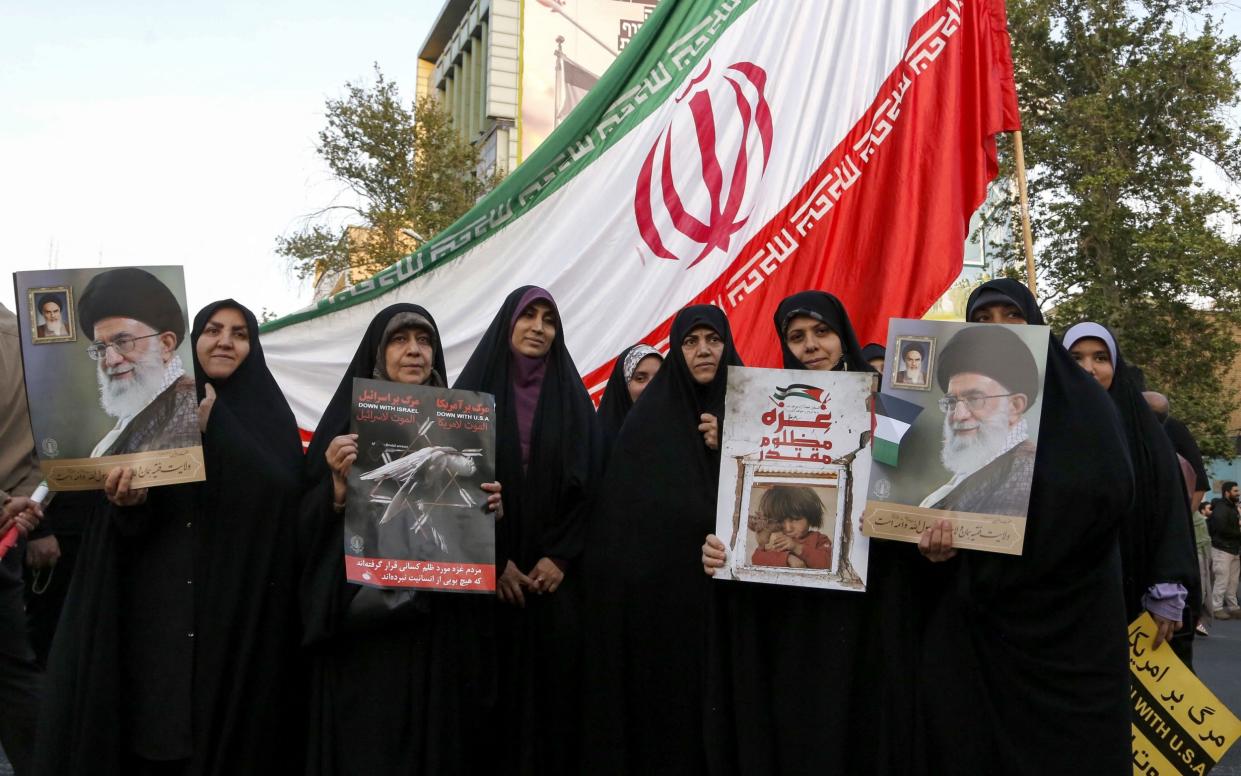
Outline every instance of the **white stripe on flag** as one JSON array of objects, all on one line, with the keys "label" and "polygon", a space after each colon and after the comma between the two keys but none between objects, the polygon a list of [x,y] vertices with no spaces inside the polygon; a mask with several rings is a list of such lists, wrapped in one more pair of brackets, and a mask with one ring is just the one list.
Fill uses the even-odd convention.
[{"label": "white stripe on flag", "polygon": [[898,444],[903,437],[911,427],[909,424],[887,416],[879,415],[875,415],[875,433],[876,437]]}]

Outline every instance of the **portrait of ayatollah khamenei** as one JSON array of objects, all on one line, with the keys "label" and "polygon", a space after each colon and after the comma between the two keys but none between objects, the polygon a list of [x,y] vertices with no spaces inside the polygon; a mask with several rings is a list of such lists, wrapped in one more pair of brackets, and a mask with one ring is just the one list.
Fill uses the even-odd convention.
[{"label": "portrait of ayatollah khamenei", "polygon": [[132,468],[137,488],[204,479],[204,473],[183,270],[178,266],[45,270],[14,273],[18,300],[51,288],[58,289],[57,299],[65,299],[62,320],[74,326],[74,336],[56,342],[32,329],[34,318],[19,315],[26,388],[34,436],[42,470],[52,490],[101,489],[108,473],[118,466]]},{"label": "portrait of ayatollah khamenei", "polygon": [[[916,542],[926,528],[943,518],[953,524],[954,546],[1007,554],[1021,554],[1041,421],[1043,384],[1050,331],[1046,326],[1011,326],[892,318],[881,393],[876,404],[876,434],[893,453],[878,458],[870,485],[865,530],[869,537]],[[909,390],[915,381],[923,384],[922,390]]]}]

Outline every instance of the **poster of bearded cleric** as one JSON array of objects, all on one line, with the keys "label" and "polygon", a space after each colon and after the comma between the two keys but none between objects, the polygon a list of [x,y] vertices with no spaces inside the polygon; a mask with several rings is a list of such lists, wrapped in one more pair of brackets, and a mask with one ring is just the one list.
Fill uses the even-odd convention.
[{"label": "poster of bearded cleric", "polygon": [[[917,542],[923,532],[944,517],[951,521],[955,547],[1019,555],[1022,551],[1039,431],[1043,380],[1050,329],[1038,326],[1013,326],[891,319],[881,394],[875,397],[874,471],[872,475],[864,528],[869,537]],[[910,379],[910,360],[925,374]],[[897,364],[903,350],[919,357]]]},{"label": "poster of bearded cleric", "polygon": [[871,467],[869,400],[877,378],[874,374],[733,367],[728,370],[715,534],[726,544],[727,562],[713,578],[856,591],[865,590],[869,541],[860,531]]},{"label": "poster of bearded cleric", "polygon": [[116,467],[131,467],[136,487],[149,487],[201,480],[205,478],[197,411],[198,407],[189,333],[183,272],[180,266],[160,266],[26,271],[13,274],[17,301],[28,308],[18,319],[31,422],[43,475],[53,491],[101,489],[108,473]]},{"label": "poster of bearded cleric", "polygon": [[352,582],[370,587],[390,589],[428,589],[478,593],[495,591],[495,515],[486,510],[486,493],[480,486],[495,479],[495,416],[493,396],[487,394],[378,380],[354,379],[351,433],[357,434],[357,458],[350,468],[344,524],[345,576]]}]

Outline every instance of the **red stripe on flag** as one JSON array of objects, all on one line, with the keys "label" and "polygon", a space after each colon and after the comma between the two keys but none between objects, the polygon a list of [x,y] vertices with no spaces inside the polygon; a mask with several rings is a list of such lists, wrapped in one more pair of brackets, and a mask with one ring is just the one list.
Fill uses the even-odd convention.
[{"label": "red stripe on flag", "polygon": [[393,560],[345,555],[346,578],[353,583],[394,588],[431,589],[470,592],[495,592],[495,565],[445,562]]},{"label": "red stripe on flag", "polygon": [[[941,0],[912,27],[904,59],[889,75],[869,109],[787,205],[757,233],[713,283],[685,304],[712,303],[727,311],[743,360],[754,367],[780,364],[780,347],[769,322],[780,299],[804,289],[822,289],[837,295],[847,307],[861,342],[885,341],[888,318],[922,316],[960,274],[969,219],[985,198],[987,185],[997,173],[994,135],[1020,128],[1004,0]],[[585,384],[602,389],[614,362],[605,363],[584,377]],[[669,337],[671,316],[641,339],[655,343]]]}]

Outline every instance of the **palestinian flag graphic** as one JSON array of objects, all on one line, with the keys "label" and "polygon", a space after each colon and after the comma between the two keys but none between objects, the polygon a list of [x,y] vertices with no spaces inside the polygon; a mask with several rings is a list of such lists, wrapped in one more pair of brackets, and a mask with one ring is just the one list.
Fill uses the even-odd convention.
[{"label": "palestinian flag graphic", "polygon": [[820,388],[805,384],[791,384],[790,386],[784,387],[778,387],[771,398],[778,402],[783,402],[790,398],[804,398],[816,402],[822,402],[824,391]]},{"label": "palestinian flag graphic", "polygon": [[877,393],[874,398],[874,431],[872,449],[873,458],[877,461],[894,467],[898,465],[900,443],[922,410],[919,405],[896,397],[889,394]]},{"label": "palestinian flag graphic", "polygon": [[401,300],[425,305],[440,323],[450,376],[456,376],[507,292],[527,282],[549,288],[559,304],[566,342],[592,394],[601,391],[614,357],[639,340],[666,350],[671,318],[685,304],[712,302],[727,312],[746,364],[778,365],[780,350],[770,320],[780,298],[811,287],[831,291],[847,305],[861,341],[884,341],[888,317],[920,317],[959,274],[968,221],[996,172],[994,134],[1019,128],[1003,0],[840,0],[832,3],[779,0],[663,0],[621,55],[544,143],[458,222],[393,266],[317,305],[264,326],[264,351],[303,429],[313,428],[368,322],[381,308]]}]

